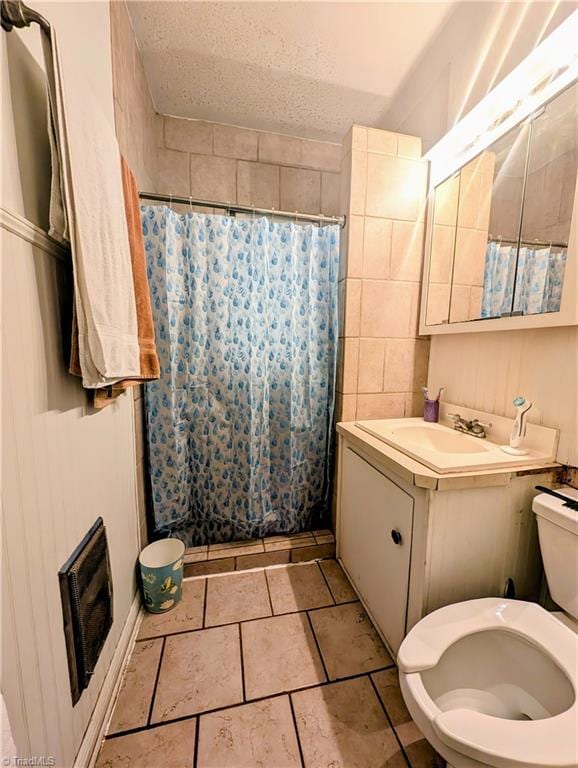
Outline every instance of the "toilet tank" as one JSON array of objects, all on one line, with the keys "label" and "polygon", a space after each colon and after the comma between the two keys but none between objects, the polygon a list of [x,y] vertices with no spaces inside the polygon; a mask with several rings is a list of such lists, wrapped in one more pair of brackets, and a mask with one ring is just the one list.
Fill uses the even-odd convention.
[{"label": "toilet tank", "polygon": [[[539,539],[546,577],[552,598],[561,608],[575,619],[578,619],[578,512],[564,505],[563,501],[547,494],[540,494],[533,499],[533,510],[537,517]],[[578,500],[578,490],[566,486],[555,490],[566,496]]]}]

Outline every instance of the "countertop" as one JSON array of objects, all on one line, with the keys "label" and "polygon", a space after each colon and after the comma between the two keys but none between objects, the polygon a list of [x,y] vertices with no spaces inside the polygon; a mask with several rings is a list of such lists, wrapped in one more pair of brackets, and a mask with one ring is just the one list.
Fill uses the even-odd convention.
[{"label": "countertop", "polygon": [[343,422],[337,424],[336,428],[339,435],[343,436],[348,442],[362,450],[371,458],[409,484],[414,486],[432,490],[454,490],[494,486],[508,486],[513,477],[535,473],[553,471],[562,466],[555,462],[539,462],[519,468],[500,468],[482,471],[478,470],[440,474],[422,464],[356,426],[355,422]]}]

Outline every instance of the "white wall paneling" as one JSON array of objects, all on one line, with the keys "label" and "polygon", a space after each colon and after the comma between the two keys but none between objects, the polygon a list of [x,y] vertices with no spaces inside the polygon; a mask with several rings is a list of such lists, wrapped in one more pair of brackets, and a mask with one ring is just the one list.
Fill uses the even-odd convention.
[{"label": "white wall paneling", "polygon": [[[92,409],[78,379],[68,375],[65,351],[69,337],[67,303],[71,302],[69,265],[61,250],[45,235],[50,187],[50,174],[43,67],[39,28],[32,28],[0,35],[2,67],[2,161],[1,240],[2,293],[2,471],[3,486],[2,567],[2,689],[20,757],[53,756],[57,766],[72,766],[88,732],[94,738],[96,722],[112,689],[105,681],[114,671],[125,638],[136,591],[135,564],[138,552],[138,535],[133,396],[123,395],[113,406],[97,412]],[[58,577],[58,571],[99,514],[104,520],[108,534],[114,591],[114,622],[90,684],[74,708],[71,702]],[[108,2],[37,3],[33,6],[50,20],[62,42],[74,50],[91,98],[98,100],[103,116],[114,125]]]},{"label": "white wall paneling", "polygon": [[577,441],[578,421],[578,327],[562,327],[561,328],[440,336],[432,337],[428,383],[433,390],[442,385],[446,387],[445,397],[447,401],[475,409],[510,417],[515,416],[512,401],[517,395],[523,395],[535,404],[528,414],[529,421],[560,429],[560,439],[557,459],[562,463],[578,466],[578,445]]}]

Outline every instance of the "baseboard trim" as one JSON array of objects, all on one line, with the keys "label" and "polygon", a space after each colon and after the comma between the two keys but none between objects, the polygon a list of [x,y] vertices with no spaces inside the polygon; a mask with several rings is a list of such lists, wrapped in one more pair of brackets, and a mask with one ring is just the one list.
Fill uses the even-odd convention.
[{"label": "baseboard trim", "polygon": [[142,618],[142,614],[140,593],[137,592],[131,606],[111,663],[106,675],[95,706],[74,762],[74,768],[93,768],[110,719],[124,670],[129,660]]}]

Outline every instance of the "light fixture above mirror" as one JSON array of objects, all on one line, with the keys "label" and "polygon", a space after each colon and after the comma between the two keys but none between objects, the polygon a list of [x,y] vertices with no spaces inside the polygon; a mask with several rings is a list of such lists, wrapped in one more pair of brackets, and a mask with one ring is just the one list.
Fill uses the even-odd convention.
[{"label": "light fixture above mirror", "polygon": [[[420,333],[431,334],[578,324],[578,277],[576,251],[578,207],[578,59],[577,55],[578,15],[576,11],[427,155],[431,160],[420,328]],[[512,81],[517,85],[517,96],[506,104],[505,95],[513,90]],[[543,57],[555,50],[557,59],[547,67]],[[471,130],[472,116],[479,121],[475,136]],[[479,131],[480,124],[488,126],[485,133]],[[497,112],[499,102],[506,111]]]},{"label": "light fixture above mirror", "polygon": [[491,91],[424,156],[430,161],[430,187],[436,186],[518,124],[538,110],[542,105],[564,90],[578,78],[578,11],[575,11],[528,55],[520,64]]}]

